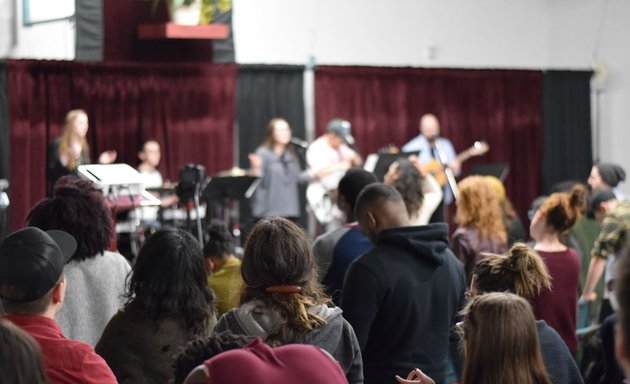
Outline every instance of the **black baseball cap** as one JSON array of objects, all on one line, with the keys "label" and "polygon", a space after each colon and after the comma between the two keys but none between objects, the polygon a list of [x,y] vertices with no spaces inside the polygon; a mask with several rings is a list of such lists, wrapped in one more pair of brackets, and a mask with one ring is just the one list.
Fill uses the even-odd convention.
[{"label": "black baseball cap", "polygon": [[330,121],[327,126],[327,131],[336,135],[340,137],[344,140],[347,145],[354,146],[355,140],[351,133],[351,124],[349,121],[337,118]]},{"label": "black baseball cap", "polygon": [[76,239],[66,232],[58,230],[50,230],[45,232],[38,228],[32,227],[27,227],[16,231],[6,237],[0,246],[0,297],[13,302],[30,302],[41,298],[55,286],[63,272],[63,268],[73,255],[77,247]]},{"label": "black baseball cap", "polygon": [[593,192],[590,198],[589,205],[591,213],[595,213],[600,207],[602,203],[612,200],[616,200],[616,196],[611,189],[603,189],[605,190],[600,190]]}]

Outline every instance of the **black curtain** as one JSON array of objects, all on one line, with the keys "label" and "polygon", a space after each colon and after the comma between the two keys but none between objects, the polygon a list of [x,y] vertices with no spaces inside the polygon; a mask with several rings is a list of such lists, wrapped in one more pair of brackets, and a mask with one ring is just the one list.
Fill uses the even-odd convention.
[{"label": "black curtain", "polygon": [[103,23],[103,6],[102,1],[88,0],[75,0],[76,10],[75,14],[76,26],[76,61],[103,61],[103,42],[104,38]]},{"label": "black curtain", "polygon": [[0,61],[0,179],[9,179],[9,131],[8,108],[8,91],[6,71],[6,64],[4,61]]},{"label": "black curtain", "polygon": [[305,117],[303,95],[303,77],[304,67],[298,66],[240,65],[238,69],[237,86],[237,111],[239,138],[239,165],[244,168],[249,168],[247,155],[255,150],[263,140],[267,122],[273,118],[278,117],[285,118],[291,126],[294,137],[305,138]]},{"label": "black curtain", "polygon": [[[305,116],[303,92],[303,80],[304,66],[272,65],[242,65],[238,67],[237,88],[237,111],[239,139],[239,166],[245,169],[249,168],[248,154],[255,151],[264,138],[266,125],[271,118],[280,117],[285,118],[291,126],[293,136],[305,139]],[[241,221],[243,225],[243,240],[252,224],[249,203],[245,200],[241,207]],[[305,202],[302,200],[302,212],[299,224],[306,228]],[[299,195],[304,197],[304,189]],[[304,157],[302,161],[304,166]]]},{"label": "black curtain", "polygon": [[590,81],[592,71],[566,71],[555,70],[543,72],[543,148],[542,177],[543,193],[549,193],[553,184],[567,180],[572,180],[585,182],[589,175],[593,160],[591,126]]},{"label": "black curtain", "polygon": [[[4,61],[0,61],[0,179],[9,179],[9,130],[8,107],[8,88],[6,72],[6,65]],[[4,207],[0,200],[0,241],[2,241],[7,233],[9,225],[9,214],[8,207]],[[2,193],[1,188],[0,193]]]}]

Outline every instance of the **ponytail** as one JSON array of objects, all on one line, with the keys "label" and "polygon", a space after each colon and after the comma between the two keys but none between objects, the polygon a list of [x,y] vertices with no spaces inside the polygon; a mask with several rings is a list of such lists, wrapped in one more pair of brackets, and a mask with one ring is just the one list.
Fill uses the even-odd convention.
[{"label": "ponytail", "polygon": [[587,191],[585,186],[579,183],[574,185],[569,194],[564,192],[554,193],[545,200],[539,209],[545,216],[545,220],[548,225],[561,235],[573,227],[578,218],[582,216],[586,209]]},{"label": "ponytail", "polygon": [[533,297],[539,294],[542,289],[551,289],[551,279],[544,262],[539,255],[525,244],[517,242],[511,247],[506,255],[484,254],[485,258],[476,265],[473,271],[473,280],[476,289],[483,293],[492,292],[511,292],[523,297]]},{"label": "ponytail", "polygon": [[509,249],[506,260],[507,268],[512,274],[514,279],[515,293],[520,296],[525,297],[533,297],[539,294],[542,289],[551,289],[551,279],[544,261],[534,250],[530,248],[524,243],[516,243]]}]

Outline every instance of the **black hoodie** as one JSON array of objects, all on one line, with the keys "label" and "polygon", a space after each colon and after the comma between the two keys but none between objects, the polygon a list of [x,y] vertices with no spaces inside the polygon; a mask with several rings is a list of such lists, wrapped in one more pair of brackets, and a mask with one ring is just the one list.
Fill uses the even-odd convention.
[{"label": "black hoodie", "polygon": [[413,368],[418,367],[438,383],[444,382],[449,349],[449,339],[450,331],[464,302],[465,280],[463,269],[460,263],[448,247],[448,225],[442,223],[414,227],[392,228],[383,231],[379,234],[375,247],[354,261],[346,276],[341,304],[346,318],[354,328],[362,350],[365,384],[395,382],[394,375],[406,376]]}]

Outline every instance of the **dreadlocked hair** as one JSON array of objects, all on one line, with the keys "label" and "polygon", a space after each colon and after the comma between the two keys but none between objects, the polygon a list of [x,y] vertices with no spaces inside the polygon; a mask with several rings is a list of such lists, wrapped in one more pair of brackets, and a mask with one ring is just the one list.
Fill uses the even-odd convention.
[{"label": "dreadlocked hair", "polygon": [[476,265],[473,271],[473,285],[480,293],[497,292],[510,292],[526,298],[536,297],[543,289],[550,289],[552,285],[550,276],[543,259],[532,249],[525,244],[517,242],[508,250],[507,255],[489,254],[484,254],[484,258]]},{"label": "dreadlocked hair", "polygon": [[[330,303],[330,299],[324,294],[323,288],[319,282],[314,255],[309,241],[304,231],[291,221],[278,217],[271,217],[258,222],[250,234],[246,243],[241,269],[244,285],[241,296],[241,304],[256,300],[262,302],[264,306],[279,316],[279,322],[275,332],[270,333],[266,340],[267,342],[285,344],[303,339],[305,335],[327,322],[308,309],[318,305]],[[286,293],[269,293],[266,288],[283,285],[299,287],[298,292]]]}]

